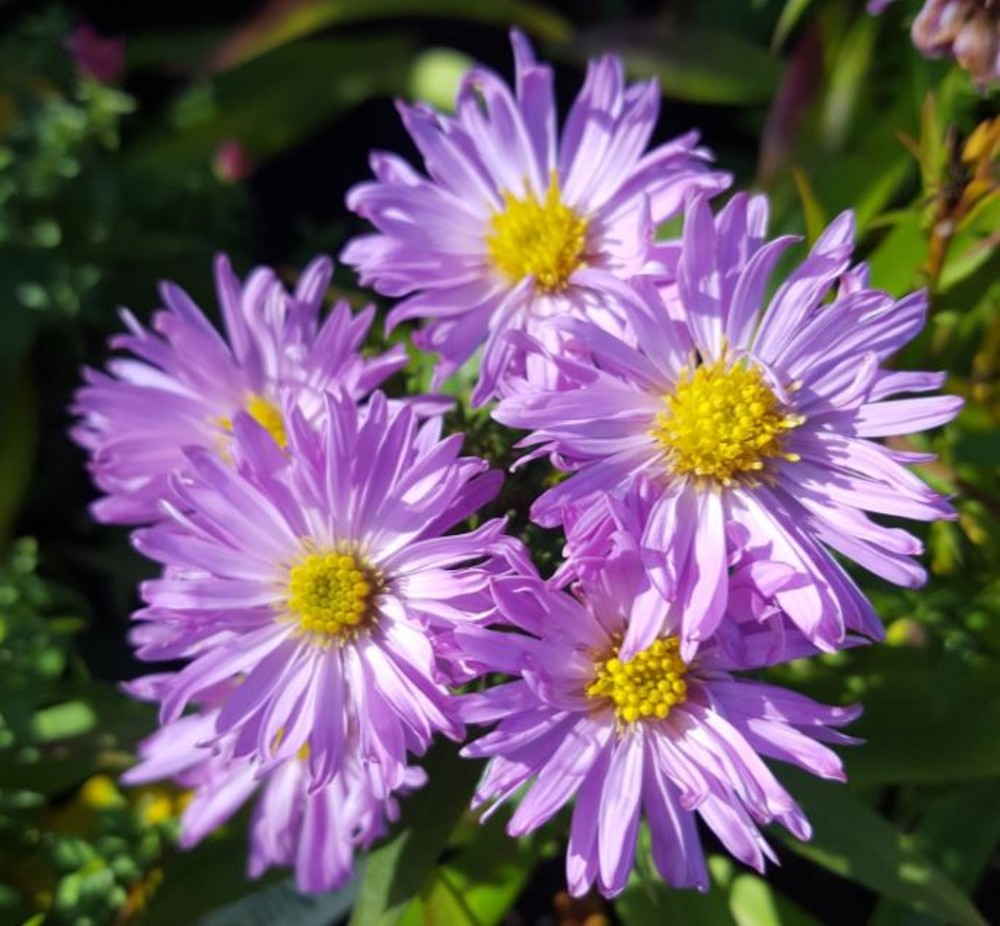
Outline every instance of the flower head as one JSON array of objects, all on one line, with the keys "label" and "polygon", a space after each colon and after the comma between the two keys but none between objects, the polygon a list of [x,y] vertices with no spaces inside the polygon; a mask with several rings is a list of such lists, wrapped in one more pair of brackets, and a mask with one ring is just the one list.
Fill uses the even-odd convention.
[{"label": "flower head", "polygon": [[164,687],[162,720],[176,721],[189,702],[202,700],[220,684],[239,683],[221,700],[215,722],[216,737],[234,736],[232,756],[252,758],[262,773],[306,749],[305,769],[315,787],[333,780],[351,754],[359,756],[379,800],[406,782],[408,752],[422,754],[436,731],[457,738],[463,733],[432,644],[433,629],[489,613],[488,572],[479,568],[504,529],[502,520],[488,521],[473,532],[445,534],[496,494],[501,477],[480,459],[459,457],[460,435],[441,439],[439,418],[421,424],[411,407],[390,405],[378,391],[363,408],[346,396],[326,395],[322,414],[309,421],[290,395],[281,407],[287,438],[287,454],[247,411],[236,415],[230,461],[203,447],[189,450],[189,463],[171,482],[178,505],[165,505],[172,518],[134,535],[138,549],[166,565],[163,576],[142,586],[147,607],[135,636],[141,658],[190,660]]},{"label": "flower head", "polygon": [[[821,648],[837,648],[849,628],[878,636],[882,629],[864,598],[825,548],[829,547],[892,582],[914,587],[926,574],[910,557],[921,552],[919,540],[904,531],[875,523],[867,512],[926,521],[951,515],[949,504],[901,465],[927,457],[884,447],[870,439],[924,430],[951,420],[962,403],[956,396],[895,398],[938,388],[941,374],[888,371],[881,363],[922,329],[926,305],[923,292],[897,300],[867,286],[864,268],[850,269],[853,223],[849,213],[838,218],[766,303],[764,290],[771,271],[793,238],[765,242],[765,201],[736,196],[715,219],[702,199],[694,200],[687,211],[676,286],[620,285],[617,294],[638,336],[634,346],[573,318],[551,323],[582,344],[594,363],[572,363],[550,356],[577,385],[557,391],[525,391],[504,400],[494,414],[503,423],[535,431],[526,442],[553,453],[558,463],[575,472],[535,502],[532,515],[545,526],[561,522],[605,492],[623,493],[642,482],[650,506],[643,539],[650,574],[681,620],[682,654],[686,659],[716,629],[727,607],[731,558],[748,556],[762,591]],[[658,630],[650,625],[633,645],[648,646]]]},{"label": "flower head", "polygon": [[[218,708],[180,717],[146,739],[139,747],[140,762],[122,776],[127,784],[141,784],[167,777],[191,792],[180,819],[179,845],[191,848],[225,823],[250,799],[257,796],[250,826],[249,877],[258,878],[271,866],[294,866],[296,885],[304,893],[338,889],[353,875],[354,850],[367,848],[399,814],[395,796],[377,798],[357,758],[348,757],[337,775],[318,788],[310,788],[304,753],[292,756],[262,776],[252,760],[234,758],[232,736],[210,747],[205,742],[213,738]],[[418,768],[409,768],[405,774],[401,793],[423,785],[426,775]]]},{"label": "flower head", "polygon": [[[708,888],[708,877],[695,821],[699,816],[734,856],[759,870],[774,855],[757,826],[778,821],[800,839],[809,839],[810,828],[801,811],[760,757],[790,762],[824,778],[844,779],[837,755],[817,741],[852,742],[834,730],[856,718],[858,709],[827,707],[774,686],[734,677],[728,649],[708,638],[691,658],[681,656],[678,625],[648,581],[634,539],[619,534],[601,563],[581,572],[571,595],[529,574],[499,577],[493,585],[500,615],[525,634],[472,629],[459,637],[484,670],[517,676],[517,680],[466,697],[463,715],[469,723],[497,723],[495,730],[464,748],[463,755],[491,759],[474,799],[476,804],[502,804],[524,789],[507,829],[515,837],[538,828],[574,799],[566,866],[570,892],[580,896],[595,883],[607,897],[623,890],[633,863],[640,818],[648,821],[654,861],[663,878],[674,886]],[[747,639],[738,669],[772,662],[768,630],[752,622],[743,626]],[[634,620],[659,626],[660,634],[627,657],[621,644]]]},{"label": "flower head", "polygon": [[426,164],[426,178],[393,154],[375,154],[371,161],[376,180],[358,185],[348,195],[348,206],[374,224],[378,233],[356,238],[341,258],[359,270],[362,280],[386,295],[407,297],[390,313],[390,325],[416,316],[432,319],[417,338],[421,346],[439,352],[438,382],[450,374],[486,343],[473,402],[480,403],[501,391],[507,375],[526,372],[524,355],[505,334],[512,331],[535,331],[539,318],[568,314],[593,317],[619,331],[623,320],[603,304],[600,294],[579,287],[576,278],[585,268],[624,278],[664,262],[664,250],[652,242],[656,225],[674,214],[691,188],[716,192],[727,184],[727,176],[707,170],[708,157],[693,133],[646,152],[656,120],[659,94],[655,82],[626,86],[621,61],[610,55],[590,64],[585,83],[557,140],[552,70],[536,62],[524,36],[512,33],[516,71],[514,94],[495,73],[477,67],[466,77],[452,118],[423,107],[399,106],[403,119]]},{"label": "flower head", "polygon": [[159,504],[166,495],[169,475],[184,463],[183,447],[201,445],[225,454],[234,416],[244,410],[269,430],[279,443],[286,442],[285,428],[277,404],[281,388],[299,385],[320,393],[337,387],[358,400],[406,363],[405,351],[399,346],[370,359],[359,353],[375,312],[371,306],[354,317],[345,302],[339,302],[323,322],[319,315],[332,273],[332,262],[321,257],[305,269],[294,292],[288,292],[272,270],[258,267],[242,284],[221,255],[215,265],[217,291],[226,335],[221,337],[186,293],[173,284],[163,283],[160,292],[166,308],[154,314],[153,331],[145,330],[127,310],[121,313],[130,333],[112,338],[111,346],[133,353],[135,359],[114,359],[108,363],[108,373],[85,370],[86,383],[76,394],[73,410],[82,419],[72,432],[74,439],[91,453],[91,475],[106,495],[92,506],[98,520],[120,523],[143,523],[161,517]]}]

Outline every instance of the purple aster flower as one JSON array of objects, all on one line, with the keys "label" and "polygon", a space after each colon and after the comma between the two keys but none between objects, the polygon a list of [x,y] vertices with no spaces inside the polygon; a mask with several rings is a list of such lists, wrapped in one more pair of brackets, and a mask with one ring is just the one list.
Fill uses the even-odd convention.
[{"label": "purple aster flower", "polygon": [[[863,597],[825,548],[831,548],[889,581],[912,587],[924,582],[925,571],[911,559],[923,549],[915,536],[871,521],[867,512],[926,521],[951,516],[951,506],[902,465],[930,458],[881,446],[870,439],[919,431],[945,423],[957,413],[962,400],[949,396],[896,398],[939,388],[943,374],[883,370],[882,362],[923,328],[926,294],[917,292],[898,301],[867,286],[864,267],[851,270],[853,218],[845,212],[824,232],[804,262],[787,277],[768,302],[763,295],[770,272],[794,238],[765,242],[765,199],[736,196],[714,220],[703,198],[694,200],[687,211],[676,286],[659,290],[644,283],[617,288],[639,340],[634,347],[585,322],[566,318],[552,323],[583,343],[595,362],[589,366],[552,355],[549,359],[578,380],[578,388],[510,396],[494,412],[502,423],[535,431],[527,439],[575,473],[535,501],[531,515],[542,525],[553,525],[603,492],[622,492],[637,481],[647,482],[651,503],[643,540],[648,570],[680,619],[684,658],[715,630],[727,607],[730,559],[739,550],[767,566],[774,602],[822,649],[838,648],[848,628],[875,635],[882,631]],[[651,625],[633,645],[643,649],[657,631]]]},{"label": "purple aster flower", "polygon": [[461,434],[441,439],[439,417],[420,423],[412,407],[392,405],[377,391],[363,409],[347,396],[326,395],[323,414],[310,422],[290,395],[282,406],[288,453],[245,411],[235,415],[230,461],[205,448],[188,449],[188,465],[171,479],[178,506],[166,503],[169,519],[134,534],[138,550],[167,566],[161,578],[143,584],[142,594],[149,607],[137,615],[143,628],[137,636],[142,658],[191,660],[164,687],[161,721],[168,724],[222,683],[240,682],[222,701],[215,722],[216,737],[233,736],[232,756],[252,758],[263,773],[307,748],[306,768],[313,787],[328,783],[340,772],[348,755],[359,755],[380,800],[407,781],[407,751],[421,755],[437,730],[456,739],[463,735],[431,641],[433,627],[481,617],[493,608],[486,589],[490,573],[478,567],[503,531],[502,519],[488,521],[472,532],[446,534],[496,494],[502,476],[479,459],[459,457]]},{"label": "purple aster flower", "polygon": [[318,315],[333,272],[329,258],[315,259],[304,271],[293,294],[287,291],[271,268],[256,268],[242,284],[223,255],[215,263],[216,287],[226,335],[220,335],[186,293],[172,283],[161,283],[160,292],[166,308],[154,314],[152,331],[146,329],[125,309],[121,314],[130,333],[112,338],[111,347],[128,351],[135,357],[110,360],[107,374],[85,369],[86,384],[77,391],[72,411],[83,418],[71,434],[90,454],[93,479],[107,496],[93,504],[92,512],[101,522],[146,523],[160,517],[159,502],[165,496],[169,475],[185,462],[181,448],[191,445],[208,446],[225,453],[234,414],[243,409],[268,429],[281,444],[285,441],[284,426],[276,402],[281,387],[306,386],[319,393],[336,387],[359,399],[407,363],[401,345],[373,358],[363,358],[359,352],[375,313],[372,306],[353,317],[346,302],[339,302],[323,322]]},{"label": "purple aster flower", "polygon": [[[802,840],[810,837],[809,823],[760,757],[793,763],[820,777],[844,780],[841,762],[822,742],[854,742],[833,729],[854,720],[860,709],[828,707],[781,688],[733,676],[728,649],[707,638],[690,660],[681,656],[677,627],[661,596],[651,588],[636,545],[622,534],[600,568],[583,570],[571,596],[530,574],[497,578],[493,589],[501,616],[526,634],[473,629],[455,631],[485,670],[513,675],[518,679],[464,699],[463,717],[470,723],[498,723],[494,731],[462,749],[465,756],[490,759],[473,804],[500,804],[522,793],[507,829],[515,837],[537,829],[575,798],[567,856],[567,878],[572,894],[583,895],[595,882],[607,897],[624,889],[633,861],[640,818],[648,821],[654,862],[665,880],[675,886],[708,889],[708,876],[695,821],[699,816],[734,856],[759,870],[774,855],[757,826],[777,821]],[[766,629],[747,623],[747,639],[736,669],[764,665],[773,651]],[[661,625],[663,632],[627,659],[620,650],[631,621]]]},{"label": "purple aster flower", "polygon": [[[319,787],[310,787],[304,752],[289,758],[262,775],[252,760],[234,758],[232,736],[210,747],[218,715],[217,709],[187,715],[163,727],[139,745],[141,762],[123,775],[124,783],[141,784],[167,778],[192,792],[181,816],[179,842],[182,848],[192,848],[229,820],[249,799],[258,794],[250,825],[249,877],[257,878],[272,866],[294,866],[297,888],[304,892],[328,891],[342,886],[353,874],[354,850],[366,848],[386,832],[386,824],[399,816],[395,797],[377,797],[357,758],[348,755],[334,778]],[[400,792],[420,787],[427,778],[419,768],[408,768]]]},{"label": "purple aster flower", "polygon": [[659,91],[655,81],[627,86],[620,60],[610,55],[590,64],[583,89],[572,108],[558,141],[551,69],[536,62],[526,38],[515,30],[512,35],[516,71],[514,95],[497,74],[479,67],[468,73],[458,97],[455,117],[443,116],[424,106],[399,106],[402,118],[425,162],[427,177],[396,156],[377,152],[371,162],[377,180],[356,185],[348,194],[348,206],[375,225],[377,232],[349,242],[341,259],[357,268],[362,280],[387,296],[406,297],[389,315],[390,326],[417,316],[432,320],[415,338],[421,347],[440,353],[436,382],[440,383],[486,342],[473,402],[479,405],[499,391],[508,372],[525,373],[523,355],[503,336],[507,331],[534,330],[538,319],[567,313],[597,317],[609,328],[620,329],[624,322],[604,305],[599,293],[577,286],[578,274],[586,268],[625,278],[670,260],[653,242],[656,226],[677,212],[691,188],[717,192],[728,184],[728,175],[707,170],[709,157],[694,132],[646,152],[657,117]]}]

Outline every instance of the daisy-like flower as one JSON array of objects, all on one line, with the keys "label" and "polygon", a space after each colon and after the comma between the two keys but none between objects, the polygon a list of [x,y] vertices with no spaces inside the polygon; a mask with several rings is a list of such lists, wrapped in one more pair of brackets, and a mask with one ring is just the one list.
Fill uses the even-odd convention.
[{"label": "daisy-like flower", "polygon": [[[794,238],[765,242],[765,200],[737,196],[714,219],[705,202],[697,198],[687,210],[676,287],[658,291],[652,285],[619,286],[618,295],[638,336],[635,347],[577,319],[552,322],[585,345],[595,363],[573,365],[578,388],[511,396],[494,413],[505,424],[535,431],[527,439],[576,472],[537,500],[531,514],[543,525],[554,525],[601,493],[620,492],[644,480],[653,499],[643,539],[648,570],[681,621],[682,656],[688,659],[719,624],[728,602],[730,560],[738,548],[766,564],[774,602],[822,649],[838,648],[848,628],[880,633],[861,594],[824,547],[835,550],[891,582],[913,587],[925,581],[925,571],[911,558],[922,551],[920,541],[903,530],[874,523],[867,512],[923,521],[952,516],[950,505],[901,464],[928,460],[926,456],[888,448],[870,439],[933,428],[953,418],[962,403],[956,396],[895,398],[938,388],[943,374],[884,370],[881,363],[922,329],[927,306],[924,292],[897,300],[866,285],[864,267],[851,270],[853,217],[840,215],[767,303],[763,293],[771,271]],[[660,630],[649,624],[629,642],[628,654],[648,646]],[[570,370],[566,359],[553,356],[550,361]]]},{"label": "daisy-like flower", "polygon": [[[463,756],[491,759],[473,800],[476,806],[503,803],[525,788],[507,828],[512,837],[534,831],[574,799],[566,864],[568,887],[575,896],[585,894],[595,882],[607,897],[624,889],[633,863],[640,819],[648,821],[654,863],[665,880],[674,886],[707,889],[709,880],[695,821],[699,816],[734,856],[759,870],[773,854],[757,826],[777,821],[801,839],[809,839],[810,828],[800,809],[760,757],[793,763],[820,777],[844,780],[840,759],[820,742],[854,742],[833,729],[854,720],[859,709],[828,707],[778,687],[732,676],[728,651],[708,638],[691,659],[682,659],[677,632],[662,598],[650,586],[635,543],[620,535],[602,566],[582,571],[571,595],[529,574],[497,578],[493,589],[501,616],[526,634],[470,629],[463,642],[484,670],[518,676],[516,680],[465,698],[463,715],[469,723],[498,723],[495,730],[463,749]],[[737,669],[764,665],[772,650],[766,629],[747,623],[748,638]],[[627,659],[620,647],[631,620],[661,624],[663,632]],[[659,609],[659,620],[642,613]]]},{"label": "daisy-like flower", "polygon": [[359,353],[375,313],[371,306],[354,317],[345,301],[339,302],[323,322],[319,315],[333,270],[330,259],[317,258],[304,270],[293,293],[288,292],[271,268],[256,268],[242,284],[234,274],[226,257],[220,255],[215,264],[216,286],[225,332],[220,334],[185,292],[170,282],[161,284],[160,293],[166,308],[154,314],[152,332],[141,326],[128,310],[121,313],[129,333],[112,338],[111,345],[135,356],[108,361],[108,373],[85,369],[86,384],[77,391],[72,411],[82,419],[70,433],[90,454],[90,472],[105,496],[91,507],[98,521],[129,524],[149,522],[161,516],[159,502],[165,497],[169,475],[185,462],[182,447],[203,445],[225,454],[234,415],[244,409],[283,444],[287,437],[276,399],[282,387],[306,386],[318,393],[337,387],[359,400],[407,362],[401,345],[371,359]]},{"label": "daisy-like flower", "polygon": [[[190,849],[228,821],[248,800],[258,795],[250,824],[248,874],[255,879],[274,866],[294,866],[296,885],[303,892],[329,891],[340,887],[353,875],[355,850],[365,848],[386,832],[387,824],[399,816],[395,796],[377,798],[358,760],[349,755],[335,777],[318,788],[310,788],[303,751],[262,775],[251,760],[232,758],[232,737],[210,747],[204,743],[213,738],[218,709],[189,714],[163,727],[139,746],[140,762],[122,776],[126,784],[142,784],[169,778],[192,793],[180,817],[179,845]],[[399,794],[422,786],[427,778],[421,769],[408,768]]]},{"label": "daisy-like flower", "polygon": [[308,421],[291,395],[281,407],[286,424],[287,454],[246,411],[234,418],[230,461],[205,448],[189,449],[187,466],[171,480],[178,505],[164,504],[170,518],[134,535],[138,549],[166,566],[162,577],[144,584],[142,592],[149,607],[137,615],[146,628],[140,657],[191,660],[163,686],[161,721],[176,721],[191,701],[201,701],[220,684],[239,682],[221,701],[214,725],[217,737],[233,736],[232,756],[252,758],[262,773],[307,749],[305,768],[313,788],[333,780],[351,754],[360,757],[377,799],[384,799],[407,781],[407,752],[422,754],[436,731],[458,739],[463,733],[432,646],[432,628],[489,614],[488,572],[478,567],[503,532],[503,520],[491,520],[472,532],[445,534],[496,494],[502,476],[479,459],[459,457],[461,434],[441,439],[439,418],[420,423],[411,407],[389,404],[379,391],[361,409],[347,396],[326,395],[322,415]]},{"label": "daisy-like flower", "polygon": [[677,212],[690,189],[718,192],[728,184],[727,175],[707,170],[708,157],[694,132],[646,152],[657,117],[659,91],[655,82],[626,86],[621,61],[609,55],[589,65],[586,81],[557,140],[552,70],[536,62],[526,38],[515,30],[512,34],[516,71],[514,95],[498,75],[479,67],[469,73],[457,98],[455,117],[443,116],[424,106],[399,106],[405,125],[424,159],[427,177],[393,154],[375,153],[371,162],[376,178],[349,191],[347,205],[378,229],[349,243],[341,259],[357,269],[363,282],[392,297],[406,297],[389,315],[390,326],[418,316],[432,320],[415,338],[420,346],[439,353],[438,384],[486,343],[472,402],[480,404],[499,392],[509,372],[524,373],[524,357],[504,335],[509,331],[534,330],[537,319],[568,313],[599,318],[607,327],[621,329],[623,321],[604,305],[599,293],[577,286],[577,275],[586,268],[626,278],[665,260],[652,241],[656,226]]}]

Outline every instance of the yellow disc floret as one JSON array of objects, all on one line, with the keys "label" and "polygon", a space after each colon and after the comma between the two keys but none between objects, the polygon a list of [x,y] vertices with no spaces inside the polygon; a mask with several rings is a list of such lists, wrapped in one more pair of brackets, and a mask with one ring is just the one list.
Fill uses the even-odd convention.
[{"label": "yellow disc floret", "polygon": [[589,698],[612,702],[618,721],[630,724],[642,719],[665,719],[673,707],[683,702],[687,695],[687,685],[684,679],[687,667],[679,655],[679,643],[676,637],[660,638],[625,663],[618,658],[619,646],[615,644],[607,658],[595,662],[596,678],[585,690]]},{"label": "yellow disc floret", "polygon": [[246,411],[253,419],[266,429],[278,445],[283,448],[287,445],[287,436],[280,410],[275,403],[260,395],[253,394],[246,403]]},{"label": "yellow disc floret", "polygon": [[[280,447],[284,448],[287,444],[287,436],[280,410],[276,404],[267,398],[253,392],[247,399],[244,409],[252,418],[266,430]],[[233,432],[232,419],[228,417],[218,418],[218,423],[226,432]]]},{"label": "yellow disc floret", "polygon": [[583,265],[586,241],[587,221],[561,200],[557,175],[553,170],[549,187],[542,201],[529,189],[521,199],[510,192],[503,193],[504,208],[491,217],[486,242],[490,260],[496,269],[513,282],[517,282],[530,275],[534,275],[537,288],[544,292],[556,292],[564,289],[572,273]]},{"label": "yellow disc floret", "polygon": [[316,635],[323,643],[352,637],[369,626],[376,616],[372,600],[379,592],[380,583],[376,573],[353,553],[329,551],[307,554],[289,570],[287,590],[287,609],[302,631]]},{"label": "yellow disc floret", "polygon": [[680,476],[688,475],[724,486],[740,481],[754,484],[770,462],[780,459],[795,463],[799,456],[783,451],[782,440],[787,432],[802,423],[803,417],[788,412],[770,388],[758,366],[739,363],[729,365],[725,356],[717,361],[682,370],[673,393],[665,396],[666,410],[657,414],[650,433],[663,448],[671,471]]}]

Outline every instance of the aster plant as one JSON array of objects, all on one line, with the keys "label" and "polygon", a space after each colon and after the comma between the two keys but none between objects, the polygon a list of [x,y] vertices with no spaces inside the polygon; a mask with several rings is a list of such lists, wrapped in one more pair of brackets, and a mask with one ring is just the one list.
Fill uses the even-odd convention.
[{"label": "aster plant", "polygon": [[[248,876],[290,867],[298,892],[321,893],[350,885],[359,855],[372,852],[353,923],[367,924],[405,901],[433,904],[430,870],[453,873],[469,844],[503,867],[494,814],[507,837],[564,856],[565,883],[572,897],[634,895],[648,874],[671,890],[711,891],[721,850],[760,874],[779,859],[777,840],[802,850],[823,810],[796,782],[847,781],[840,748],[862,742],[842,731],[863,716],[836,672],[886,632],[862,572],[907,590],[925,583],[924,536],[901,523],[953,520],[953,499],[912,470],[935,459],[921,435],[954,419],[964,398],[939,394],[945,375],[894,364],[927,324],[928,292],[877,288],[856,251],[856,213],[843,211],[792,260],[797,236],[769,237],[769,199],[739,191],[713,204],[731,183],[694,132],[651,146],[661,94],[655,81],[629,85],[622,60],[611,54],[589,62],[583,86],[559,128],[552,71],[514,29],[514,86],[480,65],[462,79],[453,115],[402,102],[397,108],[423,162],[419,169],[389,152],[371,155],[373,178],[351,188],[345,205],[374,227],[348,242],[340,258],[383,298],[390,348],[366,348],[379,308],[326,307],[334,264],[315,258],[290,289],[270,267],[239,278],[224,255],[214,265],[221,329],[175,284],[161,284],[162,305],[147,328],[127,311],[105,370],[86,369],[72,405],[73,429],[99,493],[93,517],[132,528],[131,545],[154,564],[128,637],[138,659],[157,669],[123,686],[131,697],[157,706],[159,728],[140,742],[125,784],[183,788],[177,844],[191,850],[249,809]],[[405,322],[415,322],[411,345],[433,354],[432,391],[467,363],[475,385],[455,399],[402,394]],[[411,829],[391,841],[412,791],[432,809],[426,842]],[[837,682],[829,705],[793,688],[812,673]],[[428,750],[444,739],[445,771]]]}]

